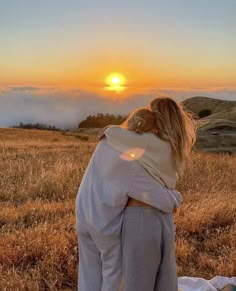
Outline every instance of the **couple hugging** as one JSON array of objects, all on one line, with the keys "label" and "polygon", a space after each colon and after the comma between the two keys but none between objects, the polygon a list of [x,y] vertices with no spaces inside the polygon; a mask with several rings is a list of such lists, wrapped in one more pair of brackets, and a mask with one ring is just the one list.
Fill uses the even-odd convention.
[{"label": "couple hugging", "polygon": [[147,108],[139,108],[133,111],[121,126],[108,126],[99,133],[100,140],[93,154],[83,177],[76,199],[76,226],[79,243],[79,273],[78,284],[79,291],[178,291],[175,252],[175,227],[173,213],[180,205],[182,198],[180,193],[175,188],[177,178],[183,174],[186,160],[196,139],[196,129],[194,121],[190,114],[184,110],[180,104],[167,96],[153,99]]}]

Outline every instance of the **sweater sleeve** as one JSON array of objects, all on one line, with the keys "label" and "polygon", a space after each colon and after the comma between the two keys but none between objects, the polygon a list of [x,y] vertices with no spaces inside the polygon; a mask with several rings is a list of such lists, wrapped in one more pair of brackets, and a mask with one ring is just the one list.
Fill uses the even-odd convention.
[{"label": "sweater sleeve", "polygon": [[[173,209],[179,207],[182,201],[182,197],[180,193],[175,190],[171,190],[163,186],[146,172],[142,167],[138,165],[140,167],[136,167],[133,170],[129,185],[130,189],[129,188],[128,196],[134,199],[141,201],[158,209],[162,211],[168,213],[172,213]],[[133,163],[137,163],[134,160]]]},{"label": "sweater sleeve", "polygon": [[138,148],[145,149],[147,145],[147,135],[145,134],[139,134],[135,132],[124,129],[119,126],[111,126],[106,129],[105,128],[104,134],[106,137],[109,145],[113,148],[121,152],[123,152],[134,148]]}]

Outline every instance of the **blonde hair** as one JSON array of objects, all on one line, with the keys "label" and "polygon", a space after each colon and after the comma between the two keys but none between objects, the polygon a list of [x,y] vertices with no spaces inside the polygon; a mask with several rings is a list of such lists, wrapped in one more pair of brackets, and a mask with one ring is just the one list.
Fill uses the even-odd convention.
[{"label": "blonde hair", "polygon": [[183,174],[186,159],[188,158],[192,148],[196,140],[196,123],[193,118],[191,113],[185,110],[181,104],[168,97],[161,97],[153,99],[150,103],[150,107],[155,116],[156,127],[158,130],[160,138],[170,143],[172,148],[174,167],[179,175]]},{"label": "blonde hair", "polygon": [[129,130],[134,131],[138,133],[148,132],[155,128],[156,126],[155,114],[150,110],[148,108],[142,107],[143,108],[138,108],[131,112],[129,116],[121,126],[121,127]]}]

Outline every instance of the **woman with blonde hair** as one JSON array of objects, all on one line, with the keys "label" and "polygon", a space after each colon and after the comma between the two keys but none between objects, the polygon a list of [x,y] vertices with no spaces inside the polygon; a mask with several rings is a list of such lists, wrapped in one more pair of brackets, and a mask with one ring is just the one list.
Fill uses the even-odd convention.
[{"label": "woman with blonde hair", "polygon": [[[127,160],[131,160],[136,159],[139,164],[156,180],[164,187],[171,189],[175,188],[177,178],[184,173],[185,163],[188,158],[196,139],[196,126],[191,114],[184,110],[181,104],[168,97],[154,98],[150,103],[150,108],[142,108],[134,110],[125,122],[120,127],[116,126],[111,126],[104,131],[108,144],[114,149],[121,153],[121,157]],[[124,291],[164,291],[177,291],[177,279],[175,255],[175,228],[174,224],[173,213],[166,213],[161,207],[157,207],[148,202],[144,203],[130,197],[124,212],[122,236],[122,250],[124,286]],[[139,178],[145,186],[145,180],[139,175]]]},{"label": "woman with blonde hair", "polygon": [[[160,174],[151,168],[155,168],[156,164],[153,165],[150,159],[144,160],[147,165],[150,164],[150,171],[156,178],[149,174],[141,164],[135,159],[143,155],[142,149],[137,151],[132,148],[130,153],[121,153],[108,144],[113,140],[111,138],[115,130],[114,146],[117,144],[116,136],[120,137],[124,133],[128,133],[128,137],[131,135],[132,142],[138,143],[143,142],[143,135],[119,127],[117,128],[110,128],[105,131],[109,138],[101,138],[92,156],[85,172],[78,191],[76,199],[76,228],[78,236],[79,246],[79,291],[118,291],[120,287],[122,270],[121,234],[124,211],[129,198],[132,198],[152,206],[166,213],[171,213],[175,207],[179,206],[182,199],[180,193],[176,190],[165,187],[158,181]],[[146,109],[137,112],[136,116],[132,122],[128,121],[131,130],[140,131],[153,129],[155,121],[153,113]],[[155,147],[157,146],[161,149],[165,142],[156,142],[156,138],[153,134],[147,133]],[[168,173],[163,173],[163,169],[159,168],[164,180],[168,177]],[[130,291],[139,289],[129,289],[129,284],[125,283],[125,289]],[[148,286],[139,290],[145,291],[152,290]],[[142,118],[149,120],[145,126]],[[141,137],[140,142],[135,139],[136,136]],[[138,128],[131,126],[137,123]],[[171,178],[167,181],[172,183]],[[127,250],[126,243],[123,244]],[[119,140],[121,143],[126,141]],[[148,152],[152,148],[148,148]],[[118,135],[116,131],[118,128]]]}]

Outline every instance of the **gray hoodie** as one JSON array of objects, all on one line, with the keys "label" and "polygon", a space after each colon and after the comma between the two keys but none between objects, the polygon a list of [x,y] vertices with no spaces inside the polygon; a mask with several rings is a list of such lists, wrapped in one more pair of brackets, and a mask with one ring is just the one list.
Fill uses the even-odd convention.
[{"label": "gray hoodie", "polygon": [[136,199],[157,208],[162,211],[168,213],[172,212],[174,207],[179,207],[182,200],[180,193],[175,190],[171,190],[164,187],[156,180],[135,160],[126,160],[122,158],[122,154],[109,146],[105,137],[98,144],[93,154],[83,177],[76,199],[76,217],[78,226],[81,224],[86,225],[92,230],[99,234],[108,236],[119,235],[121,230],[123,215],[123,211],[129,197]]}]

